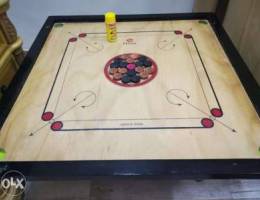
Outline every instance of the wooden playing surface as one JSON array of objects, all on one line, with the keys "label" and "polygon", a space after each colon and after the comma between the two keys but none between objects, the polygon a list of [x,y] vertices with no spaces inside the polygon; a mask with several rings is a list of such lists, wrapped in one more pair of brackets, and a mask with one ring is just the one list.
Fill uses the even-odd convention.
[{"label": "wooden playing surface", "polygon": [[[123,22],[117,23],[118,39],[116,43],[107,43],[104,32],[105,28],[104,23],[71,23],[57,24],[53,27],[37,60],[18,98],[1,130],[0,145],[6,152],[6,161],[78,160],[99,160],[166,159],[260,158],[260,120],[242,85],[219,42],[213,30],[207,21],[189,20],[182,21],[130,22]],[[105,67],[115,56],[124,55],[144,55],[150,58],[156,66],[157,70],[152,79],[143,84],[128,86],[123,86],[111,81],[106,73]]]}]

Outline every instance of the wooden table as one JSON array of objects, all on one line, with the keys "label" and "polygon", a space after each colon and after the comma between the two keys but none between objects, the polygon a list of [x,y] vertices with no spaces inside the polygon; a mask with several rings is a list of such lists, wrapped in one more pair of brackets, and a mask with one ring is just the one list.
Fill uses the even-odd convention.
[{"label": "wooden table", "polygon": [[153,175],[201,178],[260,177],[260,124],[259,115],[260,96],[259,87],[214,15],[208,14],[171,14],[167,15],[144,15],[118,16],[118,39],[116,43],[106,42],[103,16],[71,16],[49,17],[36,39],[16,77],[1,103],[1,130],[0,145],[6,152],[6,158],[2,165],[4,169],[16,169],[30,177],[38,177],[56,176],[60,177],[75,176],[145,176]]},{"label": "wooden table", "polygon": [[9,1],[7,0],[0,0],[0,99],[1,99],[5,89],[9,84],[17,71],[24,57],[24,53],[22,49],[22,41],[20,37],[17,34],[16,30],[14,26],[10,20],[7,15],[7,11],[9,8]]}]

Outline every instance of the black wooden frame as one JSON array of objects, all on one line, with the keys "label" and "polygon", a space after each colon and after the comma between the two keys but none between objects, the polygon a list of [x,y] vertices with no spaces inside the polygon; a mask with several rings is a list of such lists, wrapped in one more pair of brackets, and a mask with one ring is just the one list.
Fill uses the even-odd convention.
[{"label": "black wooden frame", "polygon": [[[0,173],[10,170],[18,170],[24,174],[28,179],[37,179],[60,178],[64,179],[99,176],[142,177],[141,176],[187,178],[197,179],[214,178],[260,178],[260,159],[205,159],[201,160],[195,159],[187,160],[122,160],[100,161],[46,161],[24,162],[0,162]],[[160,14],[138,15],[120,15],[117,17],[118,21],[146,21],[169,20],[208,20],[213,28],[217,36],[232,64],[253,104],[259,116],[260,114],[260,88],[225,31],[215,15],[211,13],[187,13],[185,14]],[[71,22],[100,22],[104,21],[104,16],[49,16],[42,28],[29,51],[24,61],[14,79],[10,85],[0,103],[0,127],[2,126],[16,100],[43,46],[54,23]]]}]

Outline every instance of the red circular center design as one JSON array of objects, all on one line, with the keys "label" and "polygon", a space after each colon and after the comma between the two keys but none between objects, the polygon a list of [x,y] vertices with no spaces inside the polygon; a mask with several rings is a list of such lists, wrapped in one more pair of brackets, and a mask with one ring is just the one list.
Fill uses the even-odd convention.
[{"label": "red circular center design", "polygon": [[158,70],[157,68],[157,64],[150,58],[144,55],[139,54],[135,53],[129,53],[127,54],[123,54],[116,56],[109,60],[105,66],[104,71],[105,75],[112,83],[125,87],[135,87],[143,85],[149,82],[154,79],[156,75]]}]

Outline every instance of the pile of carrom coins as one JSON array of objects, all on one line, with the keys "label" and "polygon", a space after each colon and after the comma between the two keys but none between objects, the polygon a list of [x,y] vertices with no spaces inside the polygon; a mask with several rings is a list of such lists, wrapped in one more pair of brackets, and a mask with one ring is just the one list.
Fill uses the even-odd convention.
[{"label": "pile of carrom coins", "polygon": [[148,81],[148,80],[154,76],[157,70],[157,66],[156,65],[151,59],[146,56],[138,54],[125,54],[114,57],[110,62],[109,62],[107,67],[108,69],[109,79],[112,80],[120,85],[129,86],[136,86]]}]

